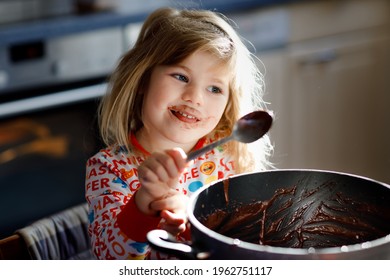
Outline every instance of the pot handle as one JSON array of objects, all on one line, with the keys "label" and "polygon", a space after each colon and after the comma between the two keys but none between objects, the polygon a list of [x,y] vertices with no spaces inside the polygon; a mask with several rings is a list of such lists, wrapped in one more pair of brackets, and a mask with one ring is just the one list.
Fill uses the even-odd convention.
[{"label": "pot handle", "polygon": [[184,259],[199,259],[199,256],[204,254],[200,254],[199,250],[187,244],[177,241],[175,237],[171,234],[164,230],[156,229],[157,230],[152,230],[147,233],[147,239],[152,248],[161,252],[174,255]]}]

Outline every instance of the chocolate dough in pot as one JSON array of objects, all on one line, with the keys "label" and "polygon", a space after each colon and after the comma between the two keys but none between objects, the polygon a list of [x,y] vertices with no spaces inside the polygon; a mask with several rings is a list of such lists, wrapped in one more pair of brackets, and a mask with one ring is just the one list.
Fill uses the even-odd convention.
[{"label": "chocolate dough in pot", "polygon": [[373,240],[384,236],[390,233],[390,224],[385,221],[390,221],[390,214],[377,206],[363,201],[357,201],[336,188],[336,184],[331,181],[328,181],[311,190],[299,189],[295,186],[277,189],[272,198],[266,201],[256,201],[252,203],[236,205],[231,212],[224,209],[217,210],[206,217],[199,218],[200,222],[210,229],[223,235],[251,243],[290,248],[324,248],[355,244]]}]

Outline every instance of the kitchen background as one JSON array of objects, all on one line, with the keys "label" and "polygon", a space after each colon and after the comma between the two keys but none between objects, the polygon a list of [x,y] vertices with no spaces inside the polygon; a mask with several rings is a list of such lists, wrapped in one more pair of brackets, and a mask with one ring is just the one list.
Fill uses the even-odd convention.
[{"label": "kitchen background", "polygon": [[390,62],[390,2],[386,0],[215,0],[211,1],[137,0],[0,0],[0,239],[35,220],[83,202],[84,194],[85,161],[102,146],[97,133],[95,113],[98,99],[105,93],[107,77],[119,58],[134,42],[141,24],[149,12],[161,6],[171,6],[212,9],[226,14],[235,21],[242,36],[249,40],[261,61],[260,67],[265,75],[267,101],[276,118],[270,133],[275,146],[275,152],[272,158],[276,168],[296,168],[325,169],[357,174],[390,183]]}]

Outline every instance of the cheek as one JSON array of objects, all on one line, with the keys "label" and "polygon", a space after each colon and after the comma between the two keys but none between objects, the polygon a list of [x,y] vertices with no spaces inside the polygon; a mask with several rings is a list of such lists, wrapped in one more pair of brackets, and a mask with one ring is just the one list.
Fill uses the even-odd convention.
[{"label": "cheek", "polygon": [[178,99],[180,90],[173,86],[170,82],[165,79],[162,79],[162,80],[153,84],[151,84],[149,89],[147,93],[147,99],[148,97],[150,103],[157,108],[161,109],[165,109],[170,103],[174,102]]},{"label": "cheek", "polygon": [[148,110],[151,111],[161,109],[166,107],[166,104],[164,96],[157,91],[152,89],[148,91],[145,97],[143,107],[144,110]]},{"label": "cheek", "polygon": [[211,113],[212,114],[213,114],[219,119],[223,114],[227,106],[228,100],[227,98],[222,98],[216,102],[210,102],[209,109]]},{"label": "cheek", "polygon": [[213,123],[211,124],[213,125],[217,125],[222,117],[225,111],[226,105],[227,107],[227,102],[220,102],[218,103],[214,103],[211,107],[210,105],[208,109],[209,111],[209,116],[208,121]]}]

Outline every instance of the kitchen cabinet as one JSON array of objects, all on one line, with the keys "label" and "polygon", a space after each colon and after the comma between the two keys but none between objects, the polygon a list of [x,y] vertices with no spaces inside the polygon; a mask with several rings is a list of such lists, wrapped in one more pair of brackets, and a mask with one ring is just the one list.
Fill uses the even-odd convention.
[{"label": "kitchen cabinet", "polygon": [[390,140],[390,113],[387,108],[390,103],[388,75],[390,41],[380,36],[374,37],[369,34],[353,34],[337,38],[337,43],[330,41],[317,41],[298,46],[294,46],[289,50],[288,61],[288,84],[289,91],[284,93],[285,101],[289,106],[284,108],[286,116],[285,122],[289,129],[285,139],[289,154],[285,164],[292,167],[334,169],[340,171],[351,172],[389,181],[388,173],[385,169],[389,166],[390,156],[388,144]]},{"label": "kitchen cabinet", "polygon": [[390,2],[385,0],[366,0],[346,1],[317,1],[297,3],[287,7],[290,23],[289,43],[279,51],[258,53],[266,68],[266,100],[270,102],[270,107],[275,113],[275,124],[270,133],[275,145],[275,153],[272,160],[277,168],[292,168],[325,169],[357,174],[390,183],[390,144],[390,75]]},{"label": "kitchen cabinet", "polygon": [[285,154],[284,142],[280,139],[284,139],[286,131],[284,126],[287,110],[283,107],[287,106],[284,96],[287,85],[287,65],[286,48],[289,42],[290,12],[286,6],[282,5],[278,5],[265,8],[262,7],[255,10],[231,14],[227,15],[237,24],[237,30],[244,39],[244,43],[249,42],[248,47],[250,51],[254,52],[259,59],[258,66],[263,76],[265,82],[264,86],[265,100],[269,105],[267,109],[274,112],[274,121],[270,131],[271,139],[276,147],[272,160],[277,168],[285,161]]}]

